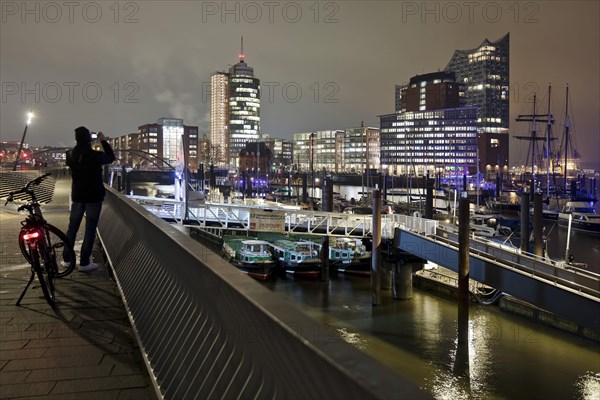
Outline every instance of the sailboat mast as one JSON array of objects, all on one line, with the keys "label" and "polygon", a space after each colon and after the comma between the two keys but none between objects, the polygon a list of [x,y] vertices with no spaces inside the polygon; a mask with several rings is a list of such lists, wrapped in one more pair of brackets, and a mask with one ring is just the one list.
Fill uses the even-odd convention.
[{"label": "sailboat mast", "polygon": [[519,115],[516,121],[527,122],[531,122],[532,124],[531,132],[530,136],[514,136],[518,139],[531,141],[531,170],[532,174],[531,187],[531,193],[535,192],[536,175],[535,174],[535,161],[537,142],[547,140],[544,136],[537,137],[537,122],[546,122],[551,123],[552,118],[550,114],[537,114],[537,95],[534,93],[533,102],[533,115]]},{"label": "sailboat mast", "polygon": [[568,110],[569,92],[569,88],[567,84],[566,91],[565,116],[565,142],[564,165],[564,182],[565,192],[568,188],[568,165],[567,167],[568,159],[568,153],[569,131],[569,121]]},{"label": "sailboat mast", "polygon": [[550,169],[551,161],[550,140],[551,134],[552,116],[550,112],[551,110],[551,85],[549,85],[548,92],[548,108],[547,112],[548,116],[547,123],[546,146],[546,152],[545,156],[547,160],[547,182],[546,186],[547,198],[550,199]]},{"label": "sailboat mast", "polygon": [[535,152],[537,135],[536,128],[536,102],[537,96],[534,92],[533,103],[533,108],[532,129],[532,133],[531,131],[532,139],[531,145],[532,149],[532,176],[531,193],[533,194],[535,191],[535,169],[534,171],[535,163]]}]

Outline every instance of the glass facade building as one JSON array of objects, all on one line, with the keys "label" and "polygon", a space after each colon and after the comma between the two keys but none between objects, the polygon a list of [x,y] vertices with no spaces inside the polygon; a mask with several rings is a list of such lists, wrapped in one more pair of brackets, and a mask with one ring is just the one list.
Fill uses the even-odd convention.
[{"label": "glass facade building", "polygon": [[344,131],[336,130],[324,130],[315,132],[293,133],[293,145],[294,169],[298,171],[307,172],[336,171],[336,154],[337,144],[339,141],[339,137],[344,135]]},{"label": "glass facade building", "polygon": [[480,134],[479,147],[479,171],[485,171],[487,178],[493,178],[496,173],[490,174],[490,171],[508,170],[509,150],[508,140],[509,120],[509,95],[510,77],[509,72],[510,50],[510,38],[508,34],[493,43],[486,39],[476,48],[468,50],[456,50],[444,71],[455,73],[457,81],[464,87],[464,105],[478,107],[477,126]]},{"label": "glass facade building", "polygon": [[477,148],[478,144],[477,117],[477,107],[461,107],[432,110],[403,112],[380,116],[381,168],[389,175],[402,175],[409,174],[420,176],[437,173],[447,176],[456,176],[465,173],[471,174],[477,171]]},{"label": "glass facade building", "polygon": [[377,170],[380,168],[380,129],[372,127],[360,127],[356,128],[346,128],[341,138],[342,142],[341,146],[342,152],[341,163],[338,164],[337,172],[350,172],[363,173],[366,169]]},{"label": "glass facade building", "polygon": [[112,143],[119,143],[120,149],[129,150],[128,160],[133,167],[161,167],[164,160],[171,168],[183,170],[186,150],[188,167],[192,171],[198,168],[198,127],[184,125],[183,120],[176,118],[161,118],[156,123],[139,126],[137,134],[129,134]]},{"label": "glass facade building", "polygon": [[248,142],[258,142],[260,138],[260,80],[254,77],[254,69],[245,64],[243,51],[238,63],[232,66],[228,72],[216,72],[211,77],[211,117],[210,148],[211,162],[219,166],[226,167],[233,171],[239,166],[239,154]]},{"label": "glass facade building", "polygon": [[254,77],[253,68],[249,67],[245,62],[242,55],[239,63],[231,67],[229,71],[229,162],[230,168],[237,166],[239,154],[245,147],[248,142],[257,142],[260,138],[260,80]]},{"label": "glass facade building", "polygon": [[476,48],[468,50],[456,50],[444,71],[455,73],[457,82],[464,86],[465,106],[477,106],[479,110],[477,120],[479,130],[483,133],[508,133],[509,123],[509,33],[493,43],[486,39]]},{"label": "glass facade building", "polygon": [[178,165],[182,165],[184,161],[184,157],[183,152],[184,152],[183,139],[184,132],[183,121],[182,119],[168,118],[162,118],[158,120],[158,124],[162,126],[162,158],[170,164],[175,167]]}]

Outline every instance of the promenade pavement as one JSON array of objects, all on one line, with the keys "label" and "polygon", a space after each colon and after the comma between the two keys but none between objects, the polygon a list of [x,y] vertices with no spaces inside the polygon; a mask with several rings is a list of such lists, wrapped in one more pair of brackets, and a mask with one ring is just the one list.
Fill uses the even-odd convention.
[{"label": "promenade pavement", "polygon": [[[57,305],[52,309],[46,302],[35,279],[19,306],[15,304],[30,276],[30,267],[20,253],[17,236],[24,215],[16,213],[16,204],[4,206],[4,198],[0,207],[0,387],[0,399],[157,399],[156,395],[144,363],[116,285],[102,257],[98,243],[94,250],[94,259],[99,265],[99,270],[88,272],[75,272],[56,282]],[[43,206],[44,215],[49,222],[65,232],[67,228],[70,180],[67,176],[56,180],[54,197],[51,203]],[[80,247],[82,238],[78,237],[76,252]]]}]

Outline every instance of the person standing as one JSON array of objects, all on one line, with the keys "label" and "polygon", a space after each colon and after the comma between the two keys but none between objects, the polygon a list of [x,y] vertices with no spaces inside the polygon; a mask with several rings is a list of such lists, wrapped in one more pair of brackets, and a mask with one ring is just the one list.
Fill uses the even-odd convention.
[{"label": "person standing", "polygon": [[75,243],[76,235],[85,214],[86,220],[85,231],[79,259],[78,271],[89,271],[97,269],[98,265],[91,262],[91,257],[100,215],[105,194],[105,190],[102,178],[102,166],[113,162],[115,158],[113,150],[102,132],[98,132],[98,139],[104,151],[93,150],[92,145],[92,135],[86,127],[82,126],[75,129],[76,146],[66,152],[66,164],[70,168],[72,177],[71,198],[71,208],[67,236],[71,243]]}]

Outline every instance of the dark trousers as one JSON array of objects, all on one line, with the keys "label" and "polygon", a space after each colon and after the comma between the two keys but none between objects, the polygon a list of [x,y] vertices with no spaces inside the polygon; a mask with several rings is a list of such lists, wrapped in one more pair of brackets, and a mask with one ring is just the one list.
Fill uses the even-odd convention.
[{"label": "dark trousers", "polygon": [[82,203],[72,202],[68,229],[67,234],[68,239],[74,244],[81,223],[84,216],[86,217],[85,232],[80,254],[80,265],[84,266],[89,264],[96,235],[96,231],[102,207],[102,202],[94,203]]}]

